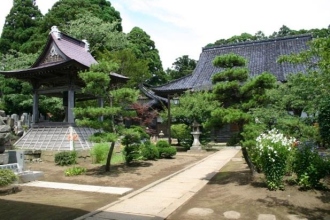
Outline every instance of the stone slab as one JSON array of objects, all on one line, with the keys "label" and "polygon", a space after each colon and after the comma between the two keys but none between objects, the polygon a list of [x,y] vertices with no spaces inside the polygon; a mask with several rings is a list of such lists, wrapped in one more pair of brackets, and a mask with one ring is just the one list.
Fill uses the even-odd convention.
[{"label": "stone slab", "polygon": [[21,184],[25,186],[38,187],[48,188],[59,189],[64,189],[71,190],[84,191],[102,193],[114,194],[119,195],[123,195],[133,190],[132,188],[114,187],[105,187],[101,186],[85,185],[76,184],[62,183],[53,182],[39,181],[35,181],[23,184]]}]

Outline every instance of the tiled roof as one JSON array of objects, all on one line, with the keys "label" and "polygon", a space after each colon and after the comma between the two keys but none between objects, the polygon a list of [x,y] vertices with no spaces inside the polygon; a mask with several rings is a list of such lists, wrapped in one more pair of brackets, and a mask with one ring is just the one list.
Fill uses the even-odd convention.
[{"label": "tiled roof", "polygon": [[89,68],[92,64],[96,64],[97,62],[94,58],[90,53],[90,52],[85,49],[85,42],[78,40],[60,32],[58,33],[51,32],[49,35],[48,41],[43,51],[37,60],[32,66],[32,68],[42,65],[45,65],[41,63],[42,61],[49,51],[49,49],[53,44],[54,43],[60,51],[61,55],[65,55],[65,60],[74,60],[79,63]]},{"label": "tiled roof", "polygon": [[295,54],[307,49],[308,49],[307,42],[312,39],[311,35],[299,35],[297,36],[293,36],[281,38],[258,41],[245,42],[236,44],[210,47],[203,48],[200,58],[196,67],[192,74],[160,86],[151,88],[156,94],[177,93],[190,89],[198,90],[203,89],[207,89],[212,87],[212,75],[221,71],[221,69],[213,66],[212,61],[217,56],[232,53],[240,55],[247,59],[248,63],[249,73],[251,77],[258,75],[266,71],[271,73],[276,76],[277,80],[281,81],[285,81],[288,74],[293,73],[304,72],[307,67],[303,65],[294,65],[286,63],[277,63],[277,59],[282,55]]}]

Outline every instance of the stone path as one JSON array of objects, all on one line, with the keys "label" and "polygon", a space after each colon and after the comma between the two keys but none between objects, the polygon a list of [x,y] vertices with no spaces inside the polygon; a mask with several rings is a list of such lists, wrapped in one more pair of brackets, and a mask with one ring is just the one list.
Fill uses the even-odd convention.
[{"label": "stone path", "polygon": [[[195,216],[197,220],[198,218],[199,217],[208,217],[206,216],[211,215],[215,212],[211,209],[207,208],[193,208],[187,211],[187,213],[188,215]],[[242,215],[238,212],[234,211],[227,211],[223,213],[224,218],[227,219],[244,219],[244,216],[240,216]],[[276,220],[276,216],[272,214],[259,214],[257,220]],[[308,220],[308,219],[301,217],[297,215],[288,215],[287,218],[289,220]]]},{"label": "stone path", "polygon": [[194,164],[180,171],[151,184],[139,190],[133,192],[121,198],[117,201],[88,214],[76,219],[77,220],[83,220],[110,219],[114,220],[116,219],[125,220],[132,219],[137,220],[160,219],[164,219],[187,201],[196,193],[205,186],[212,177],[228,162],[239,152],[240,148],[225,148]]}]

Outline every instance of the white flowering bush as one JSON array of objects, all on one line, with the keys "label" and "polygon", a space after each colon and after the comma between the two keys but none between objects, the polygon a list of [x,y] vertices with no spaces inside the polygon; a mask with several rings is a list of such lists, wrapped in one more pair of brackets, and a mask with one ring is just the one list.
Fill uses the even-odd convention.
[{"label": "white flowering bush", "polygon": [[273,190],[284,189],[283,178],[286,172],[287,162],[288,159],[292,150],[292,148],[296,141],[294,138],[289,138],[285,136],[276,129],[272,129],[266,133],[259,135],[256,140],[257,144],[256,143],[256,148],[260,155],[260,162],[261,166],[266,178],[266,182],[268,189]]}]

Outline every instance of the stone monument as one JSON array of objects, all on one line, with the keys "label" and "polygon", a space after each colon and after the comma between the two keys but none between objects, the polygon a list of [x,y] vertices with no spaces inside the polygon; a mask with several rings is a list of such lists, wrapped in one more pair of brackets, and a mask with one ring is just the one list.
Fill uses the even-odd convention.
[{"label": "stone monument", "polygon": [[202,132],[200,131],[200,127],[201,125],[195,121],[194,122],[192,125],[193,132],[192,130],[191,134],[192,134],[194,139],[193,142],[192,147],[191,145],[190,151],[201,151],[202,149],[202,147],[199,140],[200,135]]}]

